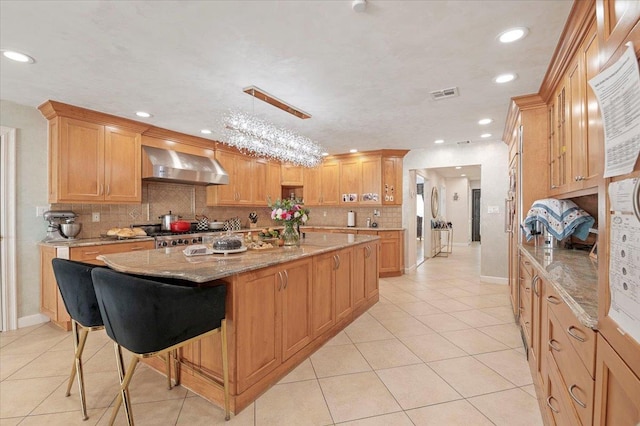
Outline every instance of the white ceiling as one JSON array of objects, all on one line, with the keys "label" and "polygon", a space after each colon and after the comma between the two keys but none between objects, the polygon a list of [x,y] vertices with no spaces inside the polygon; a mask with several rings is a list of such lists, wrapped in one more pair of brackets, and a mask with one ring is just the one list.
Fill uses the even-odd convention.
[{"label": "white ceiling", "polygon": [[[16,64],[3,57],[0,61],[0,98],[34,107],[50,99],[143,121],[132,114],[140,109],[154,114],[147,122],[157,126],[200,136],[200,129],[208,128],[215,132],[208,138],[221,140],[221,118],[229,108],[239,108],[313,139],[335,154],[354,148],[365,150],[385,148],[415,149],[430,146],[435,139],[445,139],[445,145],[465,140],[481,144],[480,134],[490,132],[494,141],[501,138],[510,97],[537,92],[573,2],[556,0],[521,1],[393,1],[369,0],[365,13],[353,12],[350,0],[240,1],[0,1],[0,48],[20,50],[36,58],[35,65]],[[250,97],[241,90],[253,84],[312,115],[312,119],[302,120]],[[526,39],[505,46],[495,38],[502,31],[518,25],[530,28]],[[458,86],[460,97],[434,101],[428,96],[431,91]],[[497,86],[491,79],[504,72],[517,72],[518,80]],[[476,122],[485,116],[495,120],[491,125],[481,127]]]},{"label": "white ceiling", "polygon": [[459,166],[460,168],[453,167],[449,167],[429,168],[428,171],[436,172],[439,175],[445,178],[458,178],[463,177],[462,174],[470,181],[477,181],[481,180],[481,165],[467,165],[465,166]]}]

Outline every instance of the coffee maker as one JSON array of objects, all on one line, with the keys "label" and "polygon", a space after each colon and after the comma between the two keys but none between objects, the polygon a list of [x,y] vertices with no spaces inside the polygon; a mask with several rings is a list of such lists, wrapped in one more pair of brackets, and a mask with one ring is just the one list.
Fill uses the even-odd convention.
[{"label": "coffee maker", "polygon": [[44,219],[48,221],[47,234],[43,241],[61,241],[69,239],[74,239],[80,231],[81,225],[74,222],[78,215],[72,211],[46,211],[43,215]]}]

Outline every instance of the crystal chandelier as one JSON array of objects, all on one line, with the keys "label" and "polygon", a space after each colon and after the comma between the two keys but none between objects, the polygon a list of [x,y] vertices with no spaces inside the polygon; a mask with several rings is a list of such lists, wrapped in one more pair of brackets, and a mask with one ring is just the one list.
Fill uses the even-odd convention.
[{"label": "crystal chandelier", "polygon": [[322,147],[307,137],[301,136],[285,128],[280,128],[253,116],[239,111],[230,111],[224,118],[225,135],[228,139],[225,143],[238,149],[242,152],[254,156],[273,159],[309,168],[318,166],[322,161]]}]

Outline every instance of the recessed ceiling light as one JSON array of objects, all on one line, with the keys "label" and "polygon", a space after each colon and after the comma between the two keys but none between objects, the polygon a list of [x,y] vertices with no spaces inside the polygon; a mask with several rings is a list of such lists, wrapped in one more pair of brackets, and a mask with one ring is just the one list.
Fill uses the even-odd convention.
[{"label": "recessed ceiling light", "polygon": [[444,140],[440,139],[436,140],[433,142],[436,144],[440,144],[444,143]]},{"label": "recessed ceiling light", "polygon": [[152,116],[152,114],[143,111],[139,111],[135,113],[137,117],[148,118]]},{"label": "recessed ceiling light", "polygon": [[359,151],[356,149],[350,149],[350,151],[348,152],[352,153],[356,153]]},{"label": "recessed ceiling light", "polygon": [[461,166],[456,166],[455,169],[461,169]]},{"label": "recessed ceiling light", "polygon": [[493,135],[489,133],[485,133],[480,136],[482,138],[488,138],[492,136]]},{"label": "recessed ceiling light", "polygon": [[324,152],[320,155],[327,157],[325,156],[329,156],[329,153],[327,152]]},{"label": "recessed ceiling light", "polygon": [[34,58],[26,54],[15,51],[7,50],[2,50],[2,55],[7,58],[14,61],[22,63],[29,63],[31,64],[35,62]]},{"label": "recessed ceiling light", "polygon": [[461,174],[461,177],[466,177],[466,174]]},{"label": "recessed ceiling light", "polygon": [[506,83],[511,81],[515,79],[516,78],[516,74],[508,73],[507,74],[503,74],[496,77],[494,80],[497,83]]},{"label": "recessed ceiling light", "polygon": [[478,121],[479,126],[480,125],[485,125],[489,124],[493,122],[493,120],[489,118],[484,118]]},{"label": "recessed ceiling light", "polygon": [[528,33],[528,29],[524,27],[517,27],[519,28],[514,28],[507,30],[503,32],[498,36],[499,40],[503,43],[510,43],[521,39],[525,37]]},{"label": "recessed ceiling light", "polygon": [[212,131],[208,129],[203,129],[199,132],[201,132],[201,134],[205,134],[208,135],[212,133]]}]

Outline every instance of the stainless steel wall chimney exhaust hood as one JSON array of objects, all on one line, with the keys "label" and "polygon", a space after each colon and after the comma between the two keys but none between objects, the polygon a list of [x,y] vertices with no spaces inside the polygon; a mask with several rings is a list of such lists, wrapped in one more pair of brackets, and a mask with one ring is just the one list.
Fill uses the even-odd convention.
[{"label": "stainless steel wall chimney exhaust hood", "polygon": [[151,164],[151,167],[144,165],[144,158],[143,161],[143,180],[156,181],[167,181],[179,183],[184,183],[200,185],[225,184],[229,184],[229,176],[222,166],[213,158],[188,154],[171,150],[163,149],[147,146],[143,146],[143,151]]}]

